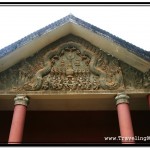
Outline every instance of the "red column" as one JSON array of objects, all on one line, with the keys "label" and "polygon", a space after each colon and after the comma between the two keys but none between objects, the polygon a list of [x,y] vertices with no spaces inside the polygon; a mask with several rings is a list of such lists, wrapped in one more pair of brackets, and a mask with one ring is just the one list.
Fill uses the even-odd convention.
[{"label": "red column", "polygon": [[148,100],[149,109],[150,111],[150,94],[147,96]]},{"label": "red column", "polygon": [[14,100],[15,102],[15,104],[12,122],[10,131],[8,143],[11,144],[18,144],[22,142],[23,132],[25,119],[27,106],[29,102],[29,99],[24,95],[17,95]]},{"label": "red column", "polygon": [[134,133],[132,125],[131,115],[130,114],[129,103],[128,98],[129,100],[129,96],[128,96],[124,93],[120,93],[115,97],[117,108],[117,110],[119,122],[120,132],[121,136],[120,139],[121,139],[123,144],[131,144],[134,143],[132,144],[136,143],[134,141]]}]

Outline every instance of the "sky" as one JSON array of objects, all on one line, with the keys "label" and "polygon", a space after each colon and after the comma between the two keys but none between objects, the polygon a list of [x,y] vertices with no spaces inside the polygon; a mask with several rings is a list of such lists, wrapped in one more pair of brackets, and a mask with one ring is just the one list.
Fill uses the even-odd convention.
[{"label": "sky", "polygon": [[31,6],[0,6],[0,49],[1,49],[31,33],[50,24],[59,19],[66,16],[71,13],[75,16],[87,22],[107,31],[145,50],[150,51],[150,43],[149,39],[150,33],[150,6],[99,6],[101,5],[93,6],[54,6],[35,6],[29,5]]}]

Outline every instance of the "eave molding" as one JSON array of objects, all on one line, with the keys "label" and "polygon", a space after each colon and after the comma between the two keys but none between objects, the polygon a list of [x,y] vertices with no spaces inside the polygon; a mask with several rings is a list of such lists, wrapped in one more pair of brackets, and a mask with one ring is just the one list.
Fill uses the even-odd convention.
[{"label": "eave molding", "polygon": [[67,16],[41,29],[33,33],[18,41],[7,47],[2,49],[0,53],[0,72],[1,72],[5,70],[19,62],[19,61],[27,58],[33,55],[43,48],[44,47],[58,39],[69,34],[73,34],[80,37],[90,42],[94,45],[103,49],[104,51],[125,62],[144,73],[145,72],[147,72],[150,68],[150,53],[139,48],[113,35],[84,21],[70,14],[70,15]]}]

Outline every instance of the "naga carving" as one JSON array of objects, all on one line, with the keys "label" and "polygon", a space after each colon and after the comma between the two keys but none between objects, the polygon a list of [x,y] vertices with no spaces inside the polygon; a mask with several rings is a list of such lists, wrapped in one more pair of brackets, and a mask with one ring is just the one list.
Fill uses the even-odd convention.
[{"label": "naga carving", "polygon": [[69,35],[58,40],[44,48],[33,56],[28,58],[13,66],[5,71],[0,73],[0,91],[12,91],[16,92],[29,91],[35,91],[44,90],[42,91],[51,90],[64,91],[97,90],[122,90],[129,89],[133,90],[138,89],[150,90],[150,71],[143,73],[136,69],[106,53],[102,50],[96,47],[89,42],[79,37],[73,35]]},{"label": "naga carving", "polygon": [[100,50],[96,52],[95,53],[76,43],[72,42],[68,42],[68,43],[63,44],[57,48],[46,53],[44,57],[44,60],[45,66],[37,72],[32,80],[24,84],[23,89],[28,90],[39,90],[41,89],[46,90],[50,89],[53,90],[88,90],[109,89],[109,90],[121,88],[123,87],[121,70],[118,64],[118,60],[117,59],[107,55],[105,53]]}]

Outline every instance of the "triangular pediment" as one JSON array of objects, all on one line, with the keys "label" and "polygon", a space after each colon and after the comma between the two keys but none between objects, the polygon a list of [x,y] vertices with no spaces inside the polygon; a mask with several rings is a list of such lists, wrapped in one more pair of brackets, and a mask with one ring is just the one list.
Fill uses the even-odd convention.
[{"label": "triangular pediment", "polygon": [[4,71],[5,70],[14,65],[22,60],[27,58],[33,55],[49,44],[69,34],[73,34],[74,35],[82,38],[88,41],[92,44],[109,54],[124,62],[142,72],[148,72],[150,68],[150,53],[139,48],[113,35],[84,21],[72,15],[69,15],[65,17],[39,30],[8,46],[0,50],[0,72]]},{"label": "triangular pediment", "polygon": [[143,73],[131,66],[106,52],[102,49],[93,45],[93,44],[82,38],[71,34],[65,36],[43,48],[35,54],[27,59],[23,60],[7,70],[0,73],[0,90],[5,91],[5,90],[13,92],[38,91],[42,91],[47,92],[51,91],[54,92],[58,91],[65,92],[70,92],[91,91],[117,90],[121,91],[128,89],[144,89],[145,91],[149,90],[150,86],[149,76],[150,72]]}]

